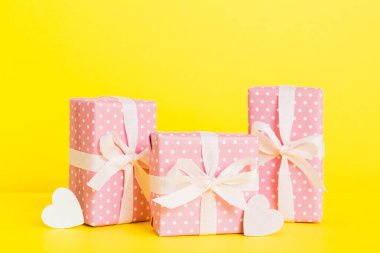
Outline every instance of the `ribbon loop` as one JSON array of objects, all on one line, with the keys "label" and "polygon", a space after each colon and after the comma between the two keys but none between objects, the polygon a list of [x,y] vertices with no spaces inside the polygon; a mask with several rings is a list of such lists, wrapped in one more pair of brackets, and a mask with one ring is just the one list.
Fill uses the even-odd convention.
[{"label": "ribbon loop", "polygon": [[99,145],[100,151],[103,156],[109,160],[111,160],[115,157],[118,157],[124,154],[122,152],[120,149],[116,144],[114,140],[114,135],[112,134],[108,134],[99,139]]}]

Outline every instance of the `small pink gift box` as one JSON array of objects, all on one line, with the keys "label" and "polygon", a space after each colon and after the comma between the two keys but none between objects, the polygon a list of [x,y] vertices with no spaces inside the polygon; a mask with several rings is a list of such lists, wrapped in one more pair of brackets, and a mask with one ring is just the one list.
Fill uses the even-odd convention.
[{"label": "small pink gift box", "polygon": [[321,222],[322,214],[323,180],[323,155],[324,149],[322,136],[323,108],[323,98],[321,89],[284,86],[279,87],[254,87],[249,89],[249,131],[253,134],[258,136],[260,144],[259,154],[260,193],[265,195],[270,200],[272,208],[277,208],[283,213],[285,220],[299,222]]},{"label": "small pink gift box", "polygon": [[220,134],[205,132],[193,133],[155,133],[151,134],[150,182],[151,186],[151,223],[156,232],[161,236],[212,234],[243,233],[243,210],[248,199],[257,191],[258,183],[258,177],[256,168],[258,156],[258,139],[252,135]]},{"label": "small pink gift box", "polygon": [[70,100],[70,166],[69,187],[75,194],[82,208],[85,223],[92,226],[98,226],[150,220],[149,195],[149,176],[148,171],[149,167],[149,134],[155,130],[156,106],[155,102],[111,97],[103,97],[101,98],[79,98]]}]

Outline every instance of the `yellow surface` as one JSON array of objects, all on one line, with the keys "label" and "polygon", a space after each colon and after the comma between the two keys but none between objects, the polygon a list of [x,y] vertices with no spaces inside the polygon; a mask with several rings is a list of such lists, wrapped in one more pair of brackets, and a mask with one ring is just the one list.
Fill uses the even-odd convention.
[{"label": "yellow surface", "polygon": [[[283,0],[255,0],[239,1],[217,0],[169,1],[135,0],[104,1],[88,0],[0,0],[0,118],[1,141],[0,191],[8,193],[1,194],[0,223],[2,247],[12,250],[12,245],[18,249],[72,250],[96,250],[105,251],[106,247],[137,253],[138,243],[142,243],[141,248],[161,252],[198,250],[202,247],[232,252],[240,247],[252,252],[285,248],[290,252],[308,248],[316,252],[360,249],[364,251],[380,251],[376,235],[379,223],[376,216],[379,200],[380,157],[378,153],[380,122],[379,118],[380,104],[380,2],[376,0],[323,0],[315,1]],[[255,85],[269,85],[273,84],[292,84],[324,88],[325,98],[325,137],[327,148],[325,163],[325,180],[328,190],[324,223],[317,225],[289,224],[276,236],[263,238],[246,238],[239,236],[160,238],[153,235],[147,224],[138,224],[92,229],[86,227],[63,231],[46,229],[39,221],[39,214],[43,206],[49,203],[49,195],[34,195],[30,192],[52,192],[57,186],[66,186],[68,178],[68,103],[69,97],[111,95],[150,99],[158,101],[158,130],[204,130],[234,132],[245,132],[247,128],[247,87]]]},{"label": "yellow surface", "polygon": [[[240,235],[189,236],[175,237],[158,237],[150,226],[149,222],[94,228],[86,226],[63,230],[51,229],[45,227],[40,220],[39,216],[42,209],[50,200],[50,194],[44,193],[2,193],[0,197],[1,203],[7,203],[0,211],[2,222],[0,229],[1,236],[2,252],[37,252],[41,251],[50,252],[129,252],[133,253],[144,252],[170,253],[225,252],[290,252],[294,253],[335,252],[379,252],[380,246],[379,236],[377,232],[380,222],[371,215],[373,208],[369,203],[380,201],[380,197],[374,194],[361,199],[360,195],[349,196],[344,195],[337,197],[330,195],[326,198],[327,209],[325,218],[322,224],[301,224],[287,223],[280,232],[271,236],[261,237],[247,237]],[[352,211],[354,201],[361,206],[361,212]]]}]

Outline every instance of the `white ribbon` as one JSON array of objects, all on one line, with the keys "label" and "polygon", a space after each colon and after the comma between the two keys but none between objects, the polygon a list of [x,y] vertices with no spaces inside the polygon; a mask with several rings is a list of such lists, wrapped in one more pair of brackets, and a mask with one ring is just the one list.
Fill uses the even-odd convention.
[{"label": "white ribbon", "polygon": [[147,148],[139,154],[136,153],[138,130],[137,107],[133,100],[122,98],[116,98],[122,103],[123,107],[124,125],[129,145],[126,145],[116,134],[112,133],[102,136],[99,141],[100,151],[102,155],[98,155],[90,154],[72,149],[70,149],[70,165],[86,170],[95,171],[96,173],[87,184],[91,188],[98,191],[108,182],[111,177],[121,170],[124,170],[124,177],[123,192],[121,202],[119,219],[118,223],[128,223],[132,221],[133,217],[133,175],[136,179],[137,183],[140,187],[146,199],[149,200],[150,193],[149,188],[149,174],[145,171],[149,169],[149,151]]},{"label": "white ribbon", "polygon": [[[201,196],[200,213],[200,234],[216,234],[217,230],[217,211],[215,194],[218,195],[228,203],[243,210],[246,206],[246,202],[243,191],[258,191],[258,177],[254,158],[244,158],[233,163],[226,168],[217,176],[215,175],[218,165],[218,137],[216,133],[201,132],[202,155],[205,172],[190,159],[178,159],[166,176],[150,176],[151,192],[164,195],[153,199],[153,201],[167,208],[172,209],[185,204]],[[253,170],[248,172],[241,172],[247,166],[253,166]]]},{"label": "white ribbon", "polygon": [[279,127],[281,140],[278,138],[269,125],[262,122],[254,122],[251,131],[253,134],[258,136],[260,145],[259,150],[260,158],[260,165],[280,155],[282,159],[279,171],[278,188],[278,208],[283,214],[286,221],[294,221],[294,204],[293,191],[288,162],[292,162],[307,177],[314,187],[325,190],[323,182],[316,172],[311,164],[306,160],[316,157],[322,158],[324,151],[323,137],[320,135],[310,136],[291,142],[290,139],[293,122],[295,98],[295,87],[281,86],[279,89]]}]

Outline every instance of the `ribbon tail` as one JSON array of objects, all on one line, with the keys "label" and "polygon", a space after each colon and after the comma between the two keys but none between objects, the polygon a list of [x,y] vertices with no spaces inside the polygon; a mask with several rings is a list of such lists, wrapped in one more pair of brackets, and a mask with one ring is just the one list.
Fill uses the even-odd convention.
[{"label": "ribbon tail", "polygon": [[244,172],[234,175],[229,175],[227,178],[226,176],[222,177],[219,176],[218,179],[219,182],[226,186],[229,186],[240,191],[258,191],[259,189],[259,177],[257,169],[252,171]]},{"label": "ribbon tail", "polygon": [[145,198],[149,201],[150,198],[149,175],[139,164],[135,164],[134,171],[135,178]]},{"label": "ribbon tail", "polygon": [[149,149],[147,149],[143,150],[140,154],[139,153],[137,157],[137,161],[141,166],[141,167],[145,168],[149,170],[149,165],[150,153]]},{"label": "ribbon tail", "polygon": [[246,201],[244,195],[244,193],[240,190],[228,185],[219,185],[214,188],[214,192],[217,194],[228,203],[242,210],[244,210],[246,206]]},{"label": "ribbon tail", "polygon": [[206,191],[202,196],[200,207],[200,234],[204,235],[205,234],[216,234],[217,230],[217,209],[215,196],[213,192],[210,191]]},{"label": "ribbon tail", "polygon": [[119,171],[119,169],[109,162],[107,162],[90,180],[87,184],[87,185],[93,189],[98,191],[108,182],[111,177]]},{"label": "ribbon tail", "polygon": [[305,175],[310,181],[314,187],[321,189],[326,192],[326,188],[322,180],[315,171],[311,164],[305,160],[305,159],[289,155],[288,156],[289,160],[297,166]]},{"label": "ribbon tail", "polygon": [[128,223],[132,222],[133,216],[133,169],[132,165],[128,165],[128,166],[124,171],[124,183],[122,197],[120,207],[119,221],[118,222],[119,224],[124,223]]},{"label": "ribbon tail", "polygon": [[153,199],[153,201],[167,208],[172,209],[173,209],[180,206],[185,204],[197,198],[202,195],[206,188],[195,185],[190,185],[186,187],[170,194],[166,195]]},{"label": "ribbon tail", "polygon": [[279,168],[278,190],[278,209],[283,215],[285,220],[288,221],[294,221],[294,206],[293,189],[289,170],[288,159],[284,156],[283,156],[281,161],[280,170]]}]

